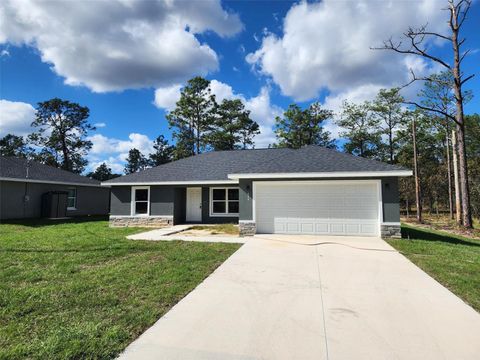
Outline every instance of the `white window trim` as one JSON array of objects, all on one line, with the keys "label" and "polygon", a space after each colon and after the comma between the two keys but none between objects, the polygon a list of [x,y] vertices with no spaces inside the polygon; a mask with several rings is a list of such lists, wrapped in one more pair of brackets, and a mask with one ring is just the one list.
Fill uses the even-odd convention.
[{"label": "white window trim", "polygon": [[[240,213],[228,213],[228,189],[236,189],[240,192],[239,187],[210,187],[209,202],[209,216],[212,217],[238,217]],[[214,213],[213,210],[213,190],[217,190],[215,189],[225,190],[225,200],[215,200],[218,201],[225,201],[226,205],[226,213]],[[234,201],[238,201],[238,202],[240,206],[240,199],[236,200],[231,200]]]},{"label": "white window trim", "polygon": [[[75,187],[70,187],[66,190],[68,191],[73,190],[75,191],[74,202],[74,206],[72,207],[67,207],[67,210],[72,211],[77,210],[77,206],[76,208],[77,202],[77,197],[78,193],[77,192],[77,188]],[[71,196],[67,195],[67,204],[70,197]]]},{"label": "white window trim", "polygon": [[[150,216],[150,186],[132,186],[131,191],[131,216],[134,217],[146,217]],[[135,202],[136,204],[135,197],[135,191],[138,190],[143,190],[148,190],[147,203],[147,213],[145,214],[136,214],[135,211]]]}]

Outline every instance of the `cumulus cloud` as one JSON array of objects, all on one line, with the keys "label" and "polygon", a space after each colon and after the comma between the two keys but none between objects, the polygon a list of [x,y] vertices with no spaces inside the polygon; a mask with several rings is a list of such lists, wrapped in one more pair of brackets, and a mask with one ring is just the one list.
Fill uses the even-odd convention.
[{"label": "cumulus cloud", "polygon": [[93,125],[97,128],[103,128],[107,126],[106,123],[102,122],[98,122],[100,123],[96,123]]},{"label": "cumulus cloud", "polygon": [[369,49],[374,46],[380,46],[385,38],[401,34],[407,27],[425,24],[428,20],[430,29],[440,31],[445,25],[444,12],[440,11],[438,1],[433,0],[411,1],[388,1],[383,2],[362,0],[356,1],[345,1],[325,0],[313,3],[303,2],[293,5],[286,15],[283,25],[283,37],[268,32],[263,37],[260,48],[256,51],[247,55],[246,59],[256,70],[269,77],[279,86],[283,94],[300,101],[313,99],[324,89],[337,95],[350,89],[370,85],[388,87],[405,82],[408,76],[408,66],[412,65],[425,71],[429,69],[429,63],[405,61],[405,57],[388,51],[376,51]]},{"label": "cumulus cloud", "polygon": [[176,104],[180,97],[180,92],[183,85],[177,84],[173,84],[173,85],[161,88],[157,88],[155,91],[154,100],[154,104],[156,107],[166,109],[167,111],[171,111],[175,108]]},{"label": "cumulus cloud", "polygon": [[108,137],[101,134],[97,134],[87,137],[93,145],[88,155],[89,165],[89,170],[94,170],[99,165],[104,162],[115,172],[119,173],[123,171],[124,165],[130,149],[136,148],[146,156],[153,151],[153,141],[147,135],[136,133],[132,133],[128,135],[128,140],[124,140]]},{"label": "cumulus cloud", "polygon": [[19,136],[24,136],[31,133],[31,124],[35,118],[35,108],[30,104],[23,102],[7,101],[9,100],[0,99],[0,136],[4,136],[9,133]]},{"label": "cumulus cloud", "polygon": [[84,85],[96,92],[121,90],[129,88],[160,87],[182,82],[196,74],[204,75],[218,68],[218,57],[214,50],[197,39],[196,34],[212,31],[222,37],[232,36],[242,30],[243,26],[238,16],[223,9],[219,0],[190,2],[170,0],[143,1],[127,0],[93,1],[67,1],[5,0],[0,3],[0,43],[25,44],[36,47],[40,52],[42,61],[51,64],[54,72],[65,78],[65,83],[71,85]]},{"label": "cumulus cloud", "polygon": [[[253,97],[247,97],[242,94],[236,93],[230,85],[214,79],[210,83],[211,92],[219,103],[225,99],[240,99],[244,104],[246,109],[250,111],[251,118],[259,124],[261,133],[255,139],[255,147],[265,147],[271,144],[275,141],[275,136],[272,127],[275,121],[275,117],[283,115],[283,110],[279,107],[271,103],[269,88],[266,86],[262,87],[258,95]],[[180,96],[181,86],[173,86],[156,90],[154,104],[158,107],[170,111],[175,108],[175,103],[179,100]],[[159,100],[160,94],[162,95]]]}]

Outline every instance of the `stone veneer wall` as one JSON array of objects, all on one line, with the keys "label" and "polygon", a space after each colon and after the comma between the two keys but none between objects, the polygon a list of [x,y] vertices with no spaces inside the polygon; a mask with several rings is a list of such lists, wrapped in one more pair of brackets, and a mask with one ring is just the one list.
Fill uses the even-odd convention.
[{"label": "stone veneer wall", "polygon": [[401,226],[396,224],[381,224],[381,237],[384,238],[401,238]]},{"label": "stone veneer wall", "polygon": [[239,221],[239,235],[242,237],[247,236],[251,236],[255,235],[256,231],[256,223],[252,221]]},{"label": "stone veneer wall", "polygon": [[123,216],[110,216],[109,223],[109,227],[152,227],[159,228],[164,227],[173,226],[173,217],[165,216],[148,216],[143,217],[139,216],[135,217]]}]

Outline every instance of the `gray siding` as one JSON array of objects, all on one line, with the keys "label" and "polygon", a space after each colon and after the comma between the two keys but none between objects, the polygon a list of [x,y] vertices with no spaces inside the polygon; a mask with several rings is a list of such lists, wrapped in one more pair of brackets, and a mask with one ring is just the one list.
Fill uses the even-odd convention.
[{"label": "gray siding", "polygon": [[241,179],[239,182],[239,189],[240,187],[239,196],[240,201],[239,220],[253,220],[253,203],[252,198],[253,200],[252,187],[252,180],[247,180]]},{"label": "gray siding", "polygon": [[111,194],[110,215],[130,215],[131,211],[131,186],[111,186]]},{"label": "gray siding", "polygon": [[400,222],[400,208],[399,203],[398,182],[398,178],[394,177],[382,179],[382,190],[383,212],[383,222]]},{"label": "gray siding", "polygon": [[[202,223],[238,223],[238,216],[232,217],[214,217],[210,216],[210,190],[210,186],[208,187],[202,187]],[[212,185],[211,187],[237,187],[237,185]]]},{"label": "gray siding", "polygon": [[154,216],[161,215],[174,216],[174,187],[170,186],[150,186],[150,215]]},{"label": "gray siding", "polygon": [[[108,214],[109,200],[109,189],[105,188],[84,186],[73,186],[53,184],[20,182],[0,181],[0,219],[36,218],[41,216],[41,200],[42,194],[51,191],[66,191],[70,188],[77,188],[77,197],[76,210],[67,210],[67,216],[102,215]],[[28,201],[24,201],[26,196],[28,196]]]},{"label": "gray siding", "polygon": [[[150,186],[150,215],[155,216],[163,215],[172,216],[174,215],[174,192],[175,188],[171,186]],[[111,215],[116,216],[131,216],[131,186],[112,186],[111,195]]]}]

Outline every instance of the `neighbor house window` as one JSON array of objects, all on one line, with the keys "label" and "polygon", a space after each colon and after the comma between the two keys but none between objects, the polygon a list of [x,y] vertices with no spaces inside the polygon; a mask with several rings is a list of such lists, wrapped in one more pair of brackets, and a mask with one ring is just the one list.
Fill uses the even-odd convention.
[{"label": "neighbor house window", "polygon": [[148,215],[150,210],[149,195],[150,187],[132,187],[132,215]]},{"label": "neighbor house window", "polygon": [[76,208],[77,189],[75,188],[70,188],[68,189],[67,204],[67,209],[71,210],[75,210]]},{"label": "neighbor house window", "polygon": [[211,215],[228,216],[238,216],[239,210],[239,188],[211,188],[211,196],[210,213]]}]

